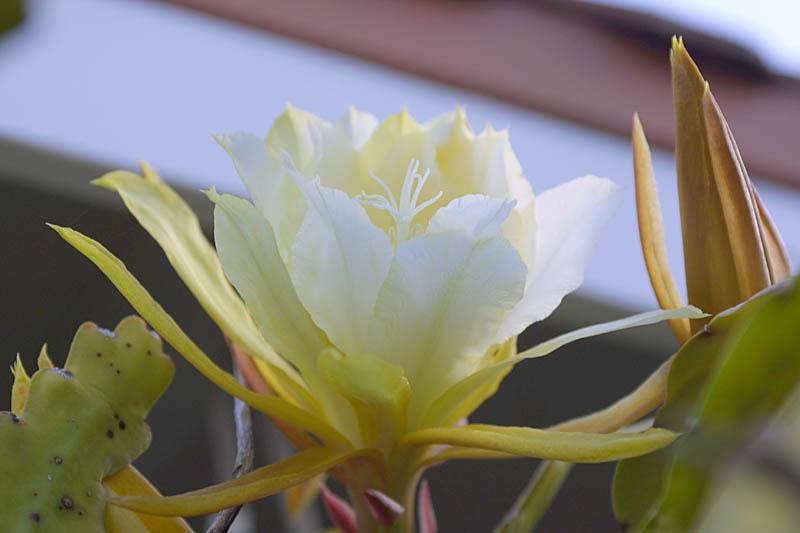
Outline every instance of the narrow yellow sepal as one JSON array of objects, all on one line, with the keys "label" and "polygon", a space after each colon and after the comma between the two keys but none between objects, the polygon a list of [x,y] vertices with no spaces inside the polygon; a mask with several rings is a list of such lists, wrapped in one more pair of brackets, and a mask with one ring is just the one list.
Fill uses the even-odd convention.
[{"label": "narrow yellow sepal", "polygon": [[113,497],[108,500],[112,504],[142,513],[164,516],[191,516],[207,514],[253,501],[275,494],[327,471],[351,459],[362,456],[373,456],[377,451],[365,449],[347,452],[336,451],[329,448],[318,447],[305,450],[286,460],[261,468],[237,478],[202,489],[178,495],[165,497],[147,496]]},{"label": "narrow yellow sepal", "polygon": [[283,397],[307,408],[314,403],[295,369],[280,357],[264,339],[253,322],[242,301],[227,281],[218,257],[213,247],[206,238],[195,214],[186,202],[158,176],[152,167],[142,162],[143,177],[129,171],[113,171],[95,180],[94,184],[117,192],[130,212],[163,249],[170,263],[207,313],[222,331],[253,356],[262,358],[275,369],[269,374],[270,386]]},{"label": "narrow yellow sepal", "polygon": [[[660,306],[664,309],[670,309],[683,307],[682,299],[678,291],[668,260],[661,208],[652,163],[650,149],[637,113],[633,118],[632,140],[637,214],[641,245],[650,281]],[[690,336],[689,322],[686,318],[670,320],[669,324],[678,340],[683,344]]]},{"label": "narrow yellow sepal", "polygon": [[605,323],[597,324],[569,332],[539,344],[520,353],[487,365],[454,384],[436,399],[423,417],[421,427],[429,427],[452,426],[458,419],[453,415],[462,412],[464,406],[470,407],[476,396],[483,388],[495,386],[512,367],[522,360],[546,356],[564,345],[578,340],[625,329],[644,326],[667,320],[686,318],[692,320],[709,316],[691,305],[683,308],[651,311]]},{"label": "narrow yellow sepal", "polygon": [[52,229],[95,264],[108,278],[128,301],[158,334],[181,354],[184,358],[213,383],[229,394],[240,399],[253,408],[270,416],[284,421],[302,430],[314,433],[327,444],[347,449],[351,447],[347,438],[314,414],[299,407],[281,398],[258,394],[245,387],[233,376],[216,365],[183,331],[172,318],[127,269],[121,261],[99,243],[75,230],[50,224]]},{"label": "narrow yellow sepal", "polygon": [[[163,533],[185,533],[193,531],[184,520],[178,517],[161,517],[145,514],[138,514],[130,510],[115,506],[107,506],[106,520],[105,524],[107,533],[136,533],[144,531]],[[103,480],[103,485],[110,496],[137,496],[162,497],[159,492],[133,465],[129,465]]]},{"label": "narrow yellow sepal", "polygon": [[46,343],[41,346],[40,352],[37,359],[37,365],[40,370],[44,369],[53,368],[54,364],[49,357],[47,345]]},{"label": "narrow yellow sepal", "polygon": [[25,369],[19,354],[11,368],[14,379],[11,394],[11,411],[16,414],[21,413],[27,400],[31,380]]},{"label": "narrow yellow sepal", "polygon": [[592,463],[612,461],[646,454],[669,445],[679,435],[660,428],[651,429],[638,433],[618,433],[606,434],[551,431],[524,427],[508,427],[473,424],[454,428],[435,428],[416,431],[406,435],[398,445],[405,447],[446,444],[463,448],[461,458],[470,458],[470,449],[475,449],[477,458],[486,458],[484,451],[499,452],[521,457],[530,457],[578,463]]}]

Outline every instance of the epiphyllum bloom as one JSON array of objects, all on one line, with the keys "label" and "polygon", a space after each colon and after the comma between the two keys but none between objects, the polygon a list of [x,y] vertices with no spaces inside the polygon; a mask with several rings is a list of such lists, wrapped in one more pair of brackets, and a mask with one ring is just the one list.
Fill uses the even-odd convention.
[{"label": "epiphyllum bloom", "polygon": [[97,243],[72,230],[57,228],[68,241],[94,261],[161,335],[214,382],[275,419],[303,452],[245,478],[196,493],[170,498],[129,498],[118,501],[129,508],[161,514],[198,514],[270,494],[329,471],[349,487],[351,498],[361,498],[366,488],[382,491],[411,509],[416,483],[424,468],[450,458],[529,456],[576,462],[607,461],[644,453],[668,444],[675,435],[663,430],[607,435],[459,423],[493,393],[512,366],[523,359],[546,355],[565,343],[601,333],[672,318],[701,316],[697,309],[658,311],[572,332],[517,355],[516,334],[550,314],[566,294],[577,288],[597,236],[619,202],[619,189],[608,180],[587,175],[535,196],[510,146],[507,133],[488,129],[476,136],[461,109],[419,125],[405,110],[380,124],[372,115],[351,109],[335,125],[291,107],[276,122],[265,140],[245,132],[219,136],[249,191],[252,201],[211,191],[206,194],[215,203],[214,228],[216,251],[209,245],[189,207],[145,165],[143,178],[123,170],[103,176],[98,184],[117,190],[132,213],[163,247],[171,263],[222,331],[254,360],[276,397],[259,395],[242,388],[202,353],[114,256]]}]

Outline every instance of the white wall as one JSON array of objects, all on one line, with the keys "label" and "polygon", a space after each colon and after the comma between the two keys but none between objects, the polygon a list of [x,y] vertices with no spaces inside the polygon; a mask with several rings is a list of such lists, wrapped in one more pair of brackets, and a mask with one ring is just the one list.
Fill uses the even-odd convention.
[{"label": "white wall", "polygon": [[[631,310],[655,307],[638,245],[629,144],[624,139],[331,52],[163,4],[104,0],[31,0],[29,18],[24,26],[0,42],[0,135],[116,166],[133,168],[139,159],[146,159],[176,183],[202,189],[212,184],[225,191],[244,192],[228,159],[209,134],[242,129],[264,134],[287,101],[333,120],[350,103],[383,117],[406,105],[417,118],[426,119],[460,104],[466,106],[474,126],[490,122],[497,127],[510,126],[512,143],[535,190],[540,191],[586,172],[610,177],[627,188],[624,207],[608,229],[587,272],[582,294]],[[758,187],[785,237],[795,264],[800,260],[800,192],[759,181]],[[669,153],[656,151],[654,163],[661,190],[671,260],[682,284],[682,261],[673,164]]]}]

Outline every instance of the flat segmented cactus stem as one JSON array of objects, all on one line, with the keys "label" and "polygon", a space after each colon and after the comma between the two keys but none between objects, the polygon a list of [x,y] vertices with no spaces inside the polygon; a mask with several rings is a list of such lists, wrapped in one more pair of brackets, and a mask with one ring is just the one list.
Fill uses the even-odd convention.
[{"label": "flat segmented cactus stem", "polygon": [[67,533],[91,533],[104,531],[106,502],[102,479],[129,464],[149,446],[150,432],[144,420],[150,409],[167,388],[174,374],[174,364],[163,352],[160,339],[137,317],[129,317],[122,320],[113,332],[101,329],[91,323],[84,323],[76,333],[64,369],[53,368],[44,346],[38,361],[39,369],[25,384],[26,374],[20,362],[14,368],[15,375],[20,381],[15,393],[14,411],[0,413],[0,521],[4,530],[17,532],[56,531]]}]

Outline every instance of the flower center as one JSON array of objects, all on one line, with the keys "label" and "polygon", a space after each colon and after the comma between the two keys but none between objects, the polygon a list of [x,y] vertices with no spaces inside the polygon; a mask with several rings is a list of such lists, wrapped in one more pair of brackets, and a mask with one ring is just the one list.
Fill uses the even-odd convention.
[{"label": "flower center", "polygon": [[394,226],[389,232],[396,245],[412,237],[420,231],[420,226],[411,224],[416,215],[440,199],[443,194],[441,190],[435,196],[417,205],[422,190],[430,175],[430,169],[426,169],[422,175],[418,173],[420,160],[411,160],[408,166],[401,190],[400,200],[398,201],[387,184],[374,174],[370,173],[370,177],[381,187],[385,194],[368,194],[363,191],[356,196],[356,200],[363,205],[368,205],[376,209],[387,212],[393,218]]}]

